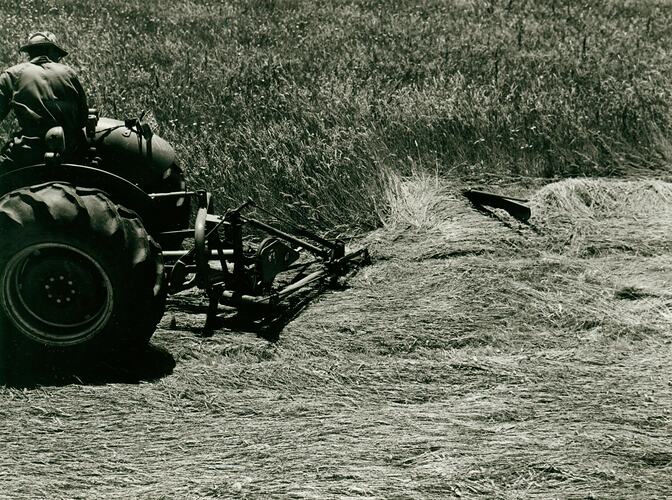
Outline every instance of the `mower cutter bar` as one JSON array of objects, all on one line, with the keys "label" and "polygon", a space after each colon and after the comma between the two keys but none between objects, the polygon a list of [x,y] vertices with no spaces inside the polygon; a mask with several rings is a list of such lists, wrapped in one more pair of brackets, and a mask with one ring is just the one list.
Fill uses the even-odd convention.
[{"label": "mower cutter bar", "polygon": [[260,295],[260,296],[240,294],[230,290],[222,290],[220,296],[220,302],[227,302],[233,304],[249,304],[271,306],[277,305],[281,300],[286,298],[312,283],[320,279],[328,276],[333,277],[341,276],[346,273],[345,264],[360,257],[365,263],[369,258],[369,253],[368,248],[363,248],[348,253],[339,259],[324,264],[323,268],[313,272],[295,282],[290,284],[278,291],[268,295]]},{"label": "mower cutter bar", "polygon": [[[165,249],[163,255],[167,261],[169,290],[174,293],[196,286],[206,292],[209,303],[204,333],[212,332],[221,317],[220,305],[232,307],[245,315],[255,311],[263,317],[293,306],[297,302],[284,300],[315,282],[346,276],[355,264],[368,263],[369,256],[367,247],[346,253],[344,241],[327,239],[293,223],[284,221],[290,227],[294,226],[293,234],[241,213],[245,209],[256,205],[249,199],[237,208],[228,210],[221,216],[213,214],[212,195],[203,190],[153,194],[151,198],[192,197],[197,201],[197,210],[193,228],[163,232],[161,236],[175,236],[193,239],[193,246],[187,249]],[[243,226],[248,226],[267,235],[258,245],[243,237]],[[312,258],[301,259],[300,254],[312,254]],[[298,302],[309,300],[310,293]],[[281,284],[274,284],[278,275]],[[255,207],[262,212],[267,212],[260,207]]]}]

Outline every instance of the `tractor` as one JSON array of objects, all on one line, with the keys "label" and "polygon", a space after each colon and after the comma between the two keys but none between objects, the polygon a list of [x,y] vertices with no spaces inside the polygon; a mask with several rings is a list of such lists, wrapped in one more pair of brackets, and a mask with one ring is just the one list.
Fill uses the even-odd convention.
[{"label": "tractor", "polygon": [[164,313],[167,296],[192,288],[201,289],[206,316],[203,333],[210,335],[232,311],[264,326],[298,292],[317,283],[333,282],[369,259],[366,247],[347,252],[343,241],[326,239],[298,225],[290,231],[248,215],[252,208],[266,212],[249,200],[218,215],[215,211],[212,192],[188,189],[173,148],[140,118],[121,121],[100,117],[91,109],[85,131],[89,150],[75,161],[64,161],[64,131],[57,126],[45,136],[46,152],[42,163],[19,168],[0,175],[0,348],[5,358],[38,359],[67,363],[77,359],[95,359],[110,351],[129,350],[148,343]]}]

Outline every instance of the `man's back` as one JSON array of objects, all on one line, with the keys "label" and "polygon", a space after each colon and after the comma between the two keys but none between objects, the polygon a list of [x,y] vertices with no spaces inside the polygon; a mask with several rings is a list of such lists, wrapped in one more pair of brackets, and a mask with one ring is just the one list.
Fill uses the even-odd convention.
[{"label": "man's back", "polygon": [[62,126],[68,135],[76,135],[78,130],[85,126],[88,110],[85,94],[75,72],[68,66],[52,61],[45,56],[38,56],[27,62],[13,66],[0,75],[0,119],[4,118],[11,108],[14,112],[24,135],[38,137],[42,137],[50,127]]}]

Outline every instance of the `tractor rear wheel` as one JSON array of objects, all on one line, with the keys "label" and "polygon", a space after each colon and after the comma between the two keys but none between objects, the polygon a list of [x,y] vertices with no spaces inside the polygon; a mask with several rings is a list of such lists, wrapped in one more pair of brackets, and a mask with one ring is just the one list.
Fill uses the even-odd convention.
[{"label": "tractor rear wheel", "polygon": [[128,349],[148,342],[163,314],[165,303],[164,273],[161,249],[148,234],[141,221],[135,213],[113,202],[100,190],[76,187],[65,183],[48,183],[11,192],[0,198],[0,233],[3,241],[0,246],[0,342],[4,348],[4,357],[46,356],[51,361],[70,361],[116,349]]}]

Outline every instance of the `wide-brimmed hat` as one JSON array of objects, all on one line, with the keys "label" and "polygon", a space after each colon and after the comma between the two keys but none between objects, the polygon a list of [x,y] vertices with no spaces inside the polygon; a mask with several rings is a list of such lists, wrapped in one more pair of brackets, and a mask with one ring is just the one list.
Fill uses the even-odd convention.
[{"label": "wide-brimmed hat", "polygon": [[25,42],[20,46],[20,50],[26,52],[30,52],[31,49],[44,46],[50,46],[57,50],[60,54],[60,58],[65,56],[69,53],[56,43],[56,36],[52,33],[48,31],[41,31],[29,34]]}]

